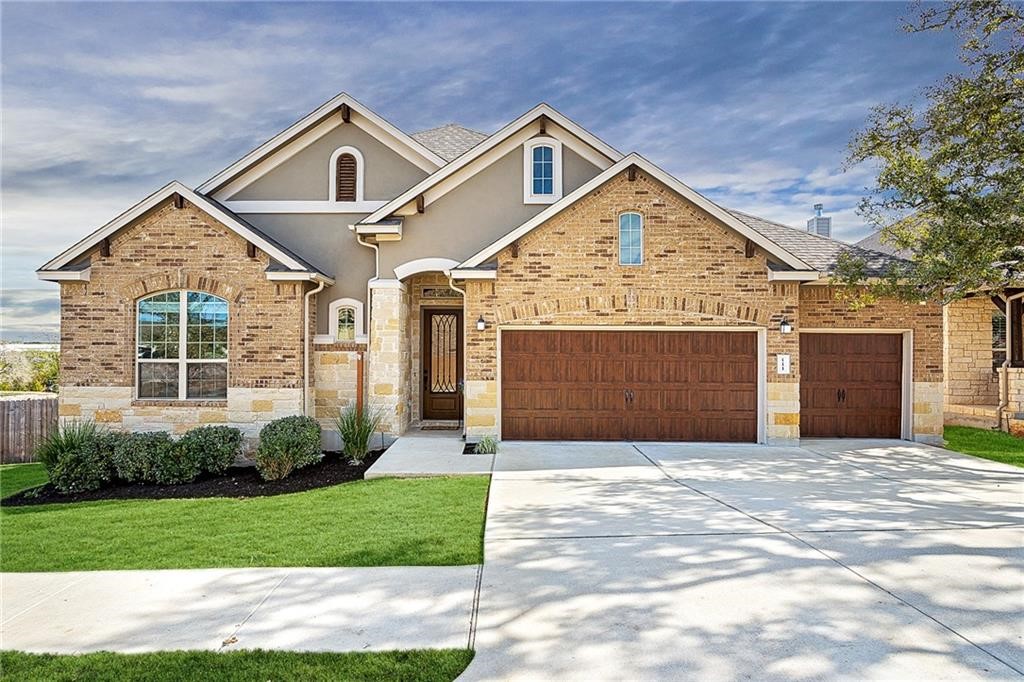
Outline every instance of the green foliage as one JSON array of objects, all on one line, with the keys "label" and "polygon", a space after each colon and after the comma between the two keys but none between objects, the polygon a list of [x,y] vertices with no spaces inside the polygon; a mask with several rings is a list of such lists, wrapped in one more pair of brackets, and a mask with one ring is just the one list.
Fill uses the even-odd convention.
[{"label": "green foliage", "polygon": [[75,420],[62,423],[48,435],[36,449],[35,456],[50,473],[55,468],[62,455],[79,450],[95,442],[101,431],[94,421],[87,420]]},{"label": "green foliage", "polygon": [[474,448],[474,454],[497,454],[499,445],[497,438],[487,435],[481,438],[479,442],[477,442]]},{"label": "green foliage", "polygon": [[357,410],[353,405],[342,411],[335,420],[336,429],[342,440],[344,453],[352,463],[358,464],[364,460],[370,449],[369,445],[371,437],[378,429],[384,415],[379,411],[369,412]]},{"label": "green foliage", "polygon": [[32,350],[18,354],[5,352],[0,360],[0,391],[56,392],[58,388],[59,370],[59,352]]},{"label": "green foliage", "polygon": [[199,460],[193,453],[184,451],[166,432],[129,433],[117,441],[113,451],[113,461],[118,478],[126,482],[145,483],[154,483],[164,485],[184,483],[194,480],[200,472]]},{"label": "green foliage", "polygon": [[[871,282],[864,291],[869,295],[953,300],[980,289],[1003,290],[1024,276],[1024,126],[1024,8],[1003,0],[957,0],[948,3],[923,5],[916,21],[904,27],[909,33],[949,30],[959,34],[964,73],[953,74],[924,92],[928,105],[923,109],[897,103],[876,107],[866,126],[851,142],[850,164],[868,162],[878,166],[878,176],[871,194],[861,203],[861,213],[883,231],[883,241],[911,254],[911,264],[897,267],[880,282]],[[863,263],[851,257],[834,276],[839,283],[865,286]]]},{"label": "green foliage", "polygon": [[39,462],[32,463],[0,465],[0,498],[4,498],[26,489],[34,488],[43,485],[49,480],[45,467]]},{"label": "green foliage", "polygon": [[179,447],[183,450],[185,456],[197,463],[201,471],[220,474],[226,471],[235,461],[240,452],[242,444],[242,435],[238,428],[224,426],[205,426],[192,429],[185,434],[178,442]]},{"label": "green foliage", "polygon": [[0,666],[7,678],[24,682],[68,682],[80,680],[118,680],[124,682],[176,682],[180,680],[216,680],[220,682],[250,682],[254,680],[301,680],[305,682],[324,682],[340,680],[351,682],[375,682],[381,680],[401,680],[405,682],[449,682],[459,676],[473,658],[473,651],[465,649],[333,653],[270,651],[256,649],[220,652],[206,651],[173,651],[133,654],[102,652],[70,655],[38,654],[10,651],[0,652]]},{"label": "green foliage", "polygon": [[264,480],[276,480],[287,477],[293,470],[315,463],[321,459],[321,430],[317,421],[313,418],[301,416],[290,416],[275,420],[261,429],[259,445],[256,454],[256,466]]},{"label": "green foliage", "polygon": [[959,426],[946,426],[944,432],[946,448],[967,454],[1015,466],[1024,468],[1024,439],[1016,437],[1006,432]]}]

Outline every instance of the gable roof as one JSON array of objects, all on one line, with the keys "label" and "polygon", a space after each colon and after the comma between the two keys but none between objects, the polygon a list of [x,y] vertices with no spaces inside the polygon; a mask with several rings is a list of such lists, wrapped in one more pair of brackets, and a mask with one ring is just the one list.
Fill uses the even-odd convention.
[{"label": "gable roof", "polygon": [[454,123],[450,123],[441,126],[411,134],[411,137],[436,153],[447,161],[453,160],[486,139],[488,135],[479,132]]},{"label": "gable roof", "polygon": [[408,135],[348,94],[342,92],[275,136],[201,184],[196,190],[202,193],[208,193],[218,190],[282,148],[323,122],[346,106],[364,117],[395,145],[405,148],[423,160],[424,170],[433,171],[445,164],[446,160],[414,138]]},{"label": "gable roof", "polygon": [[756,244],[786,265],[796,270],[813,270],[812,266],[785,248],[694,190],[638,154],[634,153],[623,158],[583,185],[539,213],[534,217],[464,261],[459,267],[467,269],[476,268],[493,258],[504,248],[588,195],[631,166],[637,167]]},{"label": "gable roof", "polygon": [[834,272],[841,254],[849,254],[864,260],[866,269],[865,274],[873,277],[884,276],[893,265],[900,263],[903,259],[879,250],[865,248],[808,232],[779,223],[731,209],[725,209],[745,224],[796,255],[814,269],[825,274]]},{"label": "gable roof", "polygon": [[226,208],[221,204],[190,189],[178,181],[172,181],[46,263],[36,271],[41,280],[57,272],[81,269],[81,264],[72,264],[75,260],[84,255],[104,239],[110,237],[174,195],[179,194],[201,210],[265,252],[291,273],[307,274],[317,279],[333,281],[331,276],[321,271],[311,264]]},{"label": "gable roof", "polygon": [[545,103],[541,103],[446,165],[363,219],[362,224],[371,224],[390,217],[392,213],[414,200],[418,196],[468,166],[476,160],[540,118],[544,117],[586,143],[612,162],[616,162],[623,158],[622,154],[575,122]]},{"label": "gable roof", "polygon": [[869,250],[884,253],[898,258],[907,259],[910,255],[910,250],[902,250],[887,243],[882,240],[882,231],[875,231],[860,241],[856,242],[855,246]]}]

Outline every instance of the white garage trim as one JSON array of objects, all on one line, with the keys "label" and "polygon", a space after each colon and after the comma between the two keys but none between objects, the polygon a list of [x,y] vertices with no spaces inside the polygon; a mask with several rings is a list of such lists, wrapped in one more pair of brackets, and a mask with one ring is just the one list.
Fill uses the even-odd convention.
[{"label": "white garage trim", "polygon": [[913,365],[914,333],[912,329],[889,328],[801,328],[800,333],[817,334],[900,334],[902,338],[901,415],[901,439],[913,441]]},{"label": "white garage trim", "polygon": [[497,358],[496,385],[497,399],[496,430],[498,439],[502,439],[502,336],[504,331],[648,331],[674,332],[678,331],[697,332],[736,332],[757,334],[757,444],[766,444],[767,409],[766,404],[767,366],[767,329],[763,327],[713,326],[612,325],[563,325],[509,324],[497,326]]}]

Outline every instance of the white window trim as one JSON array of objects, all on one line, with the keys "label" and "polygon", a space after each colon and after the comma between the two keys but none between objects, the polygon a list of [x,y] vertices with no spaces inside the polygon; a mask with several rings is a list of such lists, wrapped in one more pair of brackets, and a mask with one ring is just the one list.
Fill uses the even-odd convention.
[{"label": "white window trim", "polygon": [[[214,296],[228,304],[227,299],[192,288],[157,292],[147,295],[137,300],[135,307],[135,347],[136,365],[134,395],[136,400],[175,402],[223,401],[225,399],[187,398],[187,364],[192,363],[224,363],[228,370],[227,384],[230,385],[230,373],[229,358],[219,359],[187,359],[187,301],[189,292],[202,293]],[[156,296],[175,292],[179,293],[179,358],[173,359],[138,358],[140,320],[139,306],[142,302]],[[178,398],[141,397],[139,394],[141,374],[140,365],[146,363],[155,363],[170,364],[174,361],[178,366]],[[227,322],[230,355],[230,309]]]},{"label": "white window trim", "polygon": [[338,329],[338,312],[341,308],[348,307],[354,309],[354,343],[367,343],[367,337],[364,330],[364,302],[351,298],[339,298],[331,302],[329,306],[329,317],[328,332],[326,342],[331,343],[339,342]]},{"label": "white window trim", "polygon": [[[561,199],[563,194],[562,169],[562,142],[552,137],[543,136],[530,138],[523,144],[523,188],[524,196],[523,200],[525,204],[552,204]],[[548,146],[552,148],[553,174],[553,194],[537,195],[533,193],[533,174],[532,163],[533,149],[540,146]]]},{"label": "white window trim", "polygon": [[[622,211],[618,216],[616,227],[617,231],[618,251],[618,255],[619,265],[625,267],[635,267],[644,265],[645,222],[643,214],[638,211]],[[626,215],[637,215],[640,219],[640,261],[637,263],[624,263],[622,260],[621,218]]]},{"label": "white window trim", "polygon": [[329,201],[335,202],[337,197],[337,171],[336,166],[338,158],[345,153],[350,154],[355,158],[357,166],[356,171],[356,193],[355,202],[362,202],[364,199],[364,179],[365,165],[363,157],[361,153],[357,148],[350,146],[342,146],[335,150],[331,156],[329,168],[330,176],[330,180]]}]

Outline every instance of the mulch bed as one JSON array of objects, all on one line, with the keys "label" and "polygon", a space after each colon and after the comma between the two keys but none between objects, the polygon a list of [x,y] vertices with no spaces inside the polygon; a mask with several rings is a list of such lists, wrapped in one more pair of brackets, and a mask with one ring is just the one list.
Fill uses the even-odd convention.
[{"label": "mulch bed", "polygon": [[296,470],[282,480],[264,481],[254,466],[235,466],[222,475],[204,474],[191,483],[172,485],[117,484],[93,491],[74,494],[62,494],[49,484],[18,492],[0,501],[0,507],[122,499],[148,499],[224,497],[237,498],[269,496],[305,491],[363,479],[364,473],[380,456],[385,450],[378,450],[370,453],[361,465],[352,465],[338,452],[327,452],[320,463]]}]

